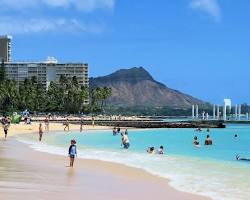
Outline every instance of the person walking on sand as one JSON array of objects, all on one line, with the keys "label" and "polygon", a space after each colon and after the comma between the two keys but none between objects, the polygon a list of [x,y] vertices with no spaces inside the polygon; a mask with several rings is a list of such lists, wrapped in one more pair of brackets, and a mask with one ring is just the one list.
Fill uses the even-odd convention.
[{"label": "person walking on sand", "polygon": [[45,122],[45,131],[48,132],[49,132],[49,119],[46,115],[44,122]]},{"label": "person walking on sand", "polygon": [[76,142],[74,139],[72,141],[71,139],[71,144],[68,151],[69,156],[70,160],[70,167],[73,167],[74,163],[74,160],[77,155]]},{"label": "person walking on sand", "polygon": [[83,130],[84,121],[83,117],[81,117],[80,124],[80,132],[84,131]]},{"label": "person walking on sand", "polygon": [[43,133],[42,123],[40,123],[39,126],[39,141],[43,140],[42,139]]},{"label": "person walking on sand", "polygon": [[68,132],[69,130],[69,121],[67,117],[65,124],[64,122],[64,124],[65,128],[64,126],[64,131],[66,131],[66,127]]},{"label": "person walking on sand", "polygon": [[96,118],[92,117],[92,125],[94,129],[95,123],[95,119]]},{"label": "person walking on sand", "polygon": [[9,124],[7,123],[5,123],[3,127],[4,128],[5,140],[7,139],[8,130],[9,128]]}]

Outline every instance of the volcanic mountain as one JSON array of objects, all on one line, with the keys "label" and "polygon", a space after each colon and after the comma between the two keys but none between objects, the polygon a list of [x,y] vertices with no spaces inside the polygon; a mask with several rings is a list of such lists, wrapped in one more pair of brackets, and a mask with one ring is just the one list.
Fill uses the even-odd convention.
[{"label": "volcanic mountain", "polygon": [[122,69],[115,72],[109,75],[101,77],[94,78],[90,78],[90,88],[92,89],[98,87],[108,87],[112,88],[112,97],[108,100],[113,106],[126,107],[136,106],[157,107],[166,107],[164,106],[175,108],[187,108],[194,104],[205,104],[205,102],[191,96],[170,88],[169,88],[163,84],[156,81],[153,78],[143,67],[136,67],[129,69]]}]

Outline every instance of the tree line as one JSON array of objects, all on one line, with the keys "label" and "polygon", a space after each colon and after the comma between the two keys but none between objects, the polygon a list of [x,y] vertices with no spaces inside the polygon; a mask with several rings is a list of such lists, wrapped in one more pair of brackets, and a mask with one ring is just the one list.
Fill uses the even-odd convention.
[{"label": "tree line", "polygon": [[47,90],[44,87],[37,79],[35,76],[29,79],[25,79],[25,81],[18,86],[14,80],[11,80],[6,77],[4,64],[2,61],[0,69],[0,111],[5,112],[22,111],[26,109],[30,111],[43,112],[77,113],[83,112],[86,113],[94,113],[103,112],[106,101],[112,94],[111,88],[104,87],[102,88],[96,88],[89,91],[88,87],[80,85],[78,82],[76,77],[70,78],[70,79],[63,75],[59,79],[57,82],[51,82]]}]

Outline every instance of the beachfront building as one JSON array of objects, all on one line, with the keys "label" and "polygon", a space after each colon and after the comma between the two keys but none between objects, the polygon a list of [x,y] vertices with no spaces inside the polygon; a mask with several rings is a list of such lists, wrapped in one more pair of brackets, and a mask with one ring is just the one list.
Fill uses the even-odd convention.
[{"label": "beachfront building", "polygon": [[9,79],[15,80],[18,86],[23,83],[25,79],[33,77],[37,77],[38,82],[40,82],[47,90],[51,81],[58,81],[61,75],[63,75],[68,78],[76,77],[80,85],[87,86],[89,85],[88,70],[88,64],[84,63],[59,63],[56,59],[52,57],[48,57],[47,61],[41,62],[6,62],[5,64],[5,68],[6,74]]},{"label": "beachfront building", "polygon": [[3,60],[5,62],[11,62],[11,43],[12,37],[8,35],[3,35],[5,36],[0,36],[0,58],[1,62]]}]

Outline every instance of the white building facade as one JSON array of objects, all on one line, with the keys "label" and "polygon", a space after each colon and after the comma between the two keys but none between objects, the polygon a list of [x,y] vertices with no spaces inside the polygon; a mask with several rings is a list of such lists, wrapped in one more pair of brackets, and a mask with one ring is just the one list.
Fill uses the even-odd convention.
[{"label": "white building facade", "polygon": [[25,79],[33,77],[37,77],[38,82],[42,84],[46,89],[48,88],[51,81],[58,81],[61,75],[63,75],[68,78],[71,78],[75,76],[77,79],[79,84],[85,86],[89,87],[88,65],[89,64],[83,63],[59,63],[55,60],[48,59],[47,61],[43,62],[9,62],[5,63],[5,69],[7,78],[14,80],[15,80],[18,85],[18,86],[23,83]]}]

